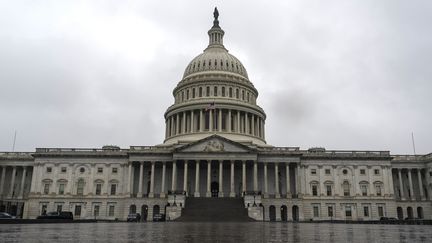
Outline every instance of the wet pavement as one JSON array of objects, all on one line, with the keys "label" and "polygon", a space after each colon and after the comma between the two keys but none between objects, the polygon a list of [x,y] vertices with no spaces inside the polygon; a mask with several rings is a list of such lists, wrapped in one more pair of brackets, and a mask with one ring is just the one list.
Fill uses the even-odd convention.
[{"label": "wet pavement", "polygon": [[210,223],[162,222],[160,223],[89,223],[67,224],[34,224],[10,225],[6,224],[0,225],[0,242],[124,242],[244,242],[371,242],[432,242],[432,225],[383,225],[308,223],[276,223],[260,222],[238,223]]}]

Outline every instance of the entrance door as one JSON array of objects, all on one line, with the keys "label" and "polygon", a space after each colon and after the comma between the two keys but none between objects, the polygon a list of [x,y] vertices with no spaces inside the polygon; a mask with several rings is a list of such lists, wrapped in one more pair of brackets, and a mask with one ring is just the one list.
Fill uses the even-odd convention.
[{"label": "entrance door", "polygon": [[219,183],[217,182],[212,182],[211,185],[211,193],[212,197],[218,197],[219,189]]}]

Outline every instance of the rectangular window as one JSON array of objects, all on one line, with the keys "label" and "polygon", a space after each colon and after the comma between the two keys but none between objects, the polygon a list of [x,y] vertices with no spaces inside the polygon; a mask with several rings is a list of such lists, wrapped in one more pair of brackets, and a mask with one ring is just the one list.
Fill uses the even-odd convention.
[{"label": "rectangular window", "polygon": [[46,183],[48,184],[44,184],[44,194],[49,194],[49,190],[50,184]]},{"label": "rectangular window", "polygon": [[377,197],[378,196],[382,196],[382,190],[381,185],[376,185],[375,187]]},{"label": "rectangular window", "polygon": [[99,216],[100,206],[99,205],[95,205],[94,208],[94,215],[92,216],[96,217]]},{"label": "rectangular window", "polygon": [[352,217],[352,215],[351,206],[345,206],[345,211],[346,217]]},{"label": "rectangular window", "polygon": [[361,175],[365,175],[366,173],[365,174],[365,169],[360,169],[360,173]]},{"label": "rectangular window", "polygon": [[115,174],[119,171],[118,170],[117,168],[112,168],[112,173]]},{"label": "rectangular window", "polygon": [[317,173],[316,169],[311,169],[311,173],[312,175],[316,175]]},{"label": "rectangular window", "polygon": [[365,184],[361,185],[360,184],[361,192],[362,192],[362,196],[367,196],[368,192],[368,190],[367,185],[363,185]]},{"label": "rectangular window", "polygon": [[98,167],[97,169],[97,173],[103,173],[103,168],[102,167]]},{"label": "rectangular window", "polygon": [[102,184],[96,184],[96,189],[95,194],[97,195],[101,195]]},{"label": "rectangular window", "polygon": [[384,217],[384,210],[383,206],[378,206],[378,213],[379,217]]},{"label": "rectangular window", "polygon": [[74,216],[79,216],[77,217],[81,216],[81,205],[76,205],[75,208]]},{"label": "rectangular window", "polygon": [[42,204],[41,211],[41,215],[46,215],[47,210],[47,206],[45,203],[43,206]]},{"label": "rectangular window", "polygon": [[62,212],[62,204],[58,204],[60,205],[57,205],[57,212]]},{"label": "rectangular window", "polygon": [[380,170],[379,169],[375,169],[374,172],[375,175],[379,175],[380,174]]},{"label": "rectangular window", "polygon": [[80,215],[81,217],[81,205],[76,205],[75,208],[75,214],[74,215],[79,217]]},{"label": "rectangular window", "polygon": [[369,217],[369,207],[368,206],[365,206],[363,207],[364,217]]},{"label": "rectangular window", "polygon": [[64,194],[65,184],[59,184],[59,195],[63,195]]},{"label": "rectangular window", "polygon": [[312,185],[312,194],[313,196],[317,196],[318,192],[317,194],[317,185]]},{"label": "rectangular window", "polygon": [[330,185],[326,185],[326,188],[327,196],[331,196],[332,194],[332,186]]},{"label": "rectangular window", "polygon": [[116,184],[112,184],[111,187],[111,191],[110,189],[111,195],[115,195],[116,193]]},{"label": "rectangular window", "polygon": [[217,96],[218,96],[218,89],[216,85],[214,88],[214,94],[212,95]]},{"label": "rectangular window", "polygon": [[65,167],[61,167],[61,173],[66,173],[67,172],[67,168]]},{"label": "rectangular window", "polygon": [[319,216],[319,206],[313,206],[313,216],[316,218],[320,217]]},{"label": "rectangular window", "polygon": [[115,210],[115,206],[114,205],[110,205],[109,207],[108,216],[113,217],[114,215]]},{"label": "rectangular window", "polygon": [[328,206],[328,217],[333,217],[333,207],[332,206]]},{"label": "rectangular window", "polygon": [[52,171],[52,167],[47,167],[46,170],[47,173],[51,173]]},{"label": "rectangular window", "polygon": [[326,175],[330,175],[331,174],[331,170],[329,169],[325,169],[325,173]]}]

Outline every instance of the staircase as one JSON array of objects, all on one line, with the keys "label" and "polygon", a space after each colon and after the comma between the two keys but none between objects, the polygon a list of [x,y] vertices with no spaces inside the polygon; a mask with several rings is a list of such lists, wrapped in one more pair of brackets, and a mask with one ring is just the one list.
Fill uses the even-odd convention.
[{"label": "staircase", "polygon": [[187,222],[240,222],[255,221],[248,217],[248,212],[244,205],[242,198],[187,198],[186,201],[185,207],[182,211],[182,216],[176,221]]}]

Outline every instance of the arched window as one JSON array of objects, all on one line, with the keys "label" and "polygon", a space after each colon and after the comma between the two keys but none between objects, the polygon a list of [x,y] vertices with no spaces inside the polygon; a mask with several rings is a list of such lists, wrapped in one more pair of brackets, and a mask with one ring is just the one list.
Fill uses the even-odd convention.
[{"label": "arched window", "polygon": [[213,94],[214,96],[218,96],[218,90],[217,86],[214,86],[214,90]]},{"label": "arched window", "polygon": [[84,191],[84,187],[85,183],[84,179],[80,178],[77,183],[77,195],[83,195]]},{"label": "arched window", "polygon": [[210,95],[210,88],[208,85],[206,88],[206,96],[209,97]]},{"label": "arched window", "polygon": [[369,191],[368,186],[369,188],[368,183],[369,182],[363,181],[359,183],[360,185],[360,189],[362,196],[367,196],[368,194],[368,189]]},{"label": "arched window", "polygon": [[232,89],[230,86],[229,89],[229,96],[231,99],[233,95],[232,91]]},{"label": "arched window", "polygon": [[195,98],[195,88],[193,88],[192,91],[192,98]]},{"label": "arched window", "polygon": [[245,100],[245,92],[246,91],[242,90],[242,100]]},{"label": "arched window", "polygon": [[186,100],[190,99],[189,98],[189,88],[186,92]]},{"label": "arched window", "polygon": [[199,97],[202,97],[202,87],[199,87]]},{"label": "arched window", "polygon": [[221,88],[222,96],[223,97],[225,97],[225,87],[223,87]]}]

